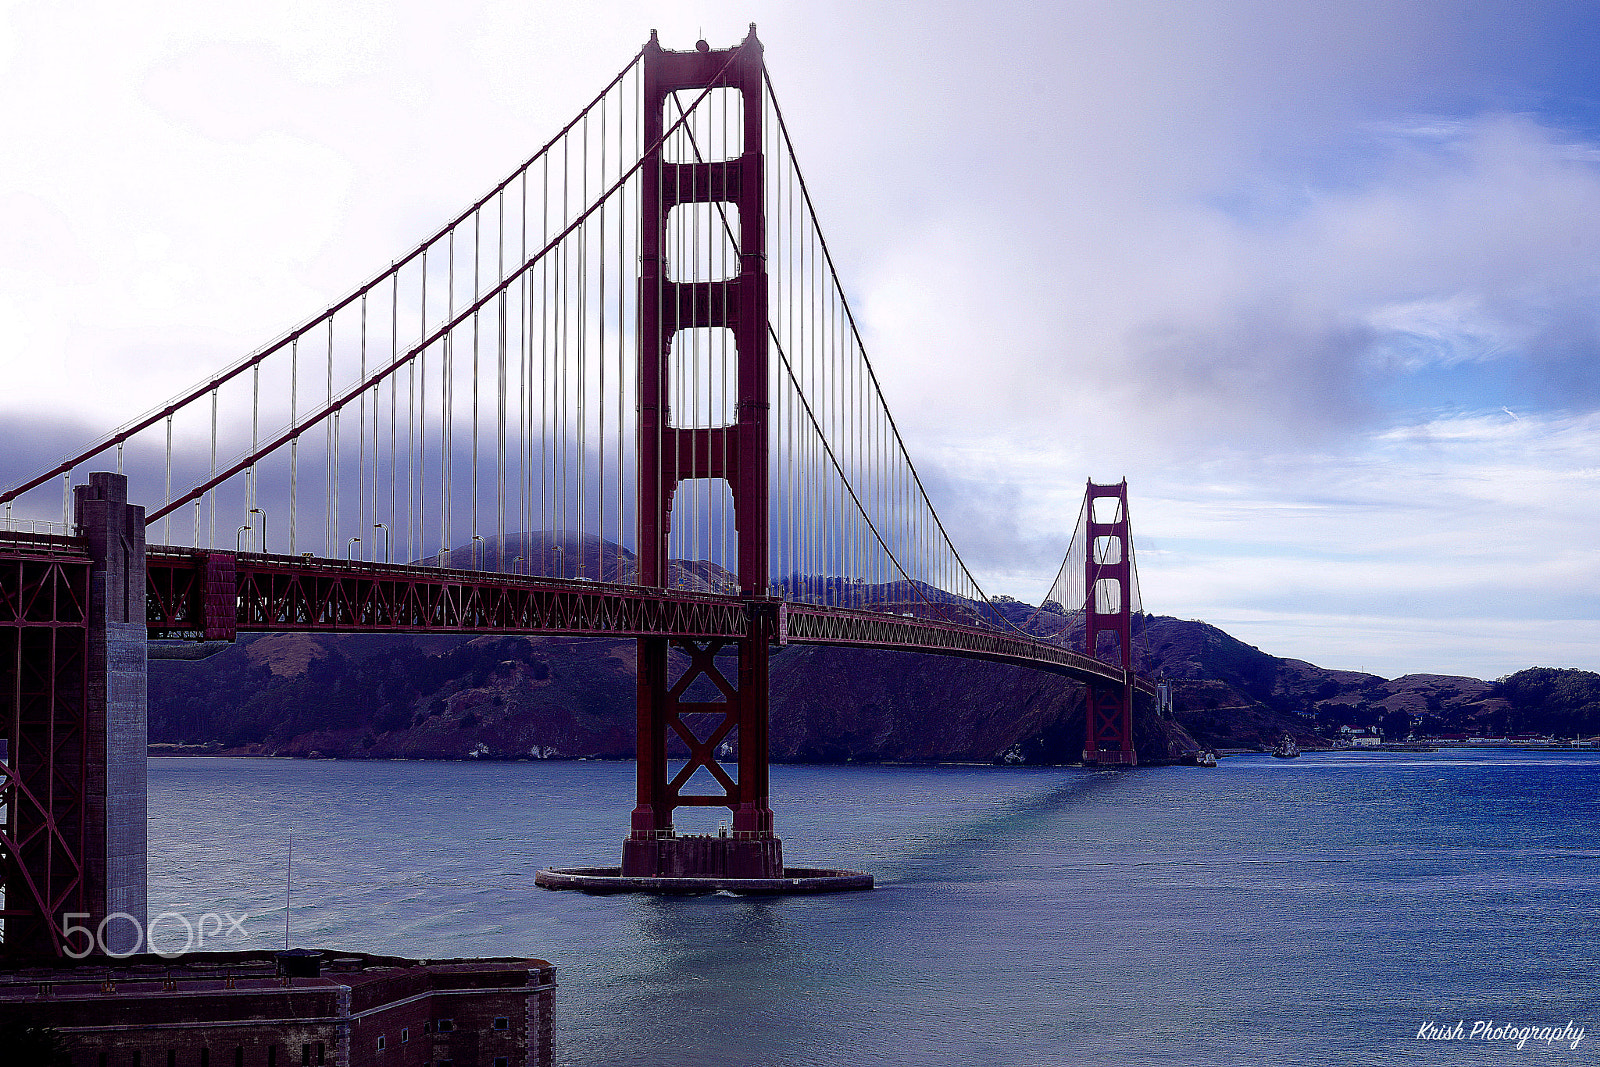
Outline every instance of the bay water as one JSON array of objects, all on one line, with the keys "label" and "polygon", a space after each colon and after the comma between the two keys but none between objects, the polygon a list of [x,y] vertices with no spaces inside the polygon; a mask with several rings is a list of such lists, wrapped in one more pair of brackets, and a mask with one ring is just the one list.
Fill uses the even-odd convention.
[{"label": "bay water", "polygon": [[[878,881],[872,892],[794,898],[591,896],[535,888],[540,866],[616,865],[634,793],[631,762],[466,763],[175,758],[150,761],[150,909],[159,949],[183,945],[182,917],[217,950],[276,948],[298,946],[422,957],[533,955],[558,965],[557,1061],[564,1064],[829,1065],[1590,1064],[1600,1056],[1600,753],[1472,748],[1426,753],[1308,754],[1297,760],[1231,757],[1215,770],[855,766],[773,766],[773,806],[790,865],[867,869]],[[1583,1040],[1547,1038],[1570,1022]]]}]

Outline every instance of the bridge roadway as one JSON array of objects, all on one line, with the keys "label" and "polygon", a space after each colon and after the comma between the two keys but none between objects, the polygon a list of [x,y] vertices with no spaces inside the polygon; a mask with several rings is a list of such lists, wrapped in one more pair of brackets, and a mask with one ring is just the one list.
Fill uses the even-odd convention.
[{"label": "bridge roadway", "polygon": [[150,636],[230,640],[237,632],[284,632],[521,633],[578,636],[740,637],[747,634],[753,612],[774,611],[779,643],[830,645],[908,651],[986,660],[1038,669],[1096,686],[1121,685],[1125,679],[1120,668],[1042,641],[948,621],[880,612],[591,581],[296,556],[221,552],[152,545],[147,554]]},{"label": "bridge roadway", "polygon": [[[151,545],[147,551],[147,619],[150,637],[229,641],[242,632],[522,633],[567,636],[730,638],[748,635],[753,613],[773,611],[779,642],[908,651],[985,660],[1042,670],[1096,686],[1119,686],[1124,679],[1120,668],[1046,642],[955,622],[899,614],[591,581],[284,555],[223,552]],[[0,556],[88,565],[87,544],[81,538],[0,533]],[[21,586],[0,598],[23,615]],[[1135,678],[1136,688],[1150,689],[1148,682]]]}]

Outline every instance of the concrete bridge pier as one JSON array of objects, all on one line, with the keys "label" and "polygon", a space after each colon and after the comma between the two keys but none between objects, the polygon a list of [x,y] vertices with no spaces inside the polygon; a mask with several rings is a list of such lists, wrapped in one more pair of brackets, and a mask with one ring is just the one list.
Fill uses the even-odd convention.
[{"label": "concrete bridge pier", "polygon": [[[77,535],[86,539],[91,559],[86,657],[87,673],[84,880],[89,929],[99,932],[96,948],[119,954],[142,950],[147,921],[148,715],[145,510],[127,502],[127,479],[120,474],[90,473],[88,484],[73,487]],[[68,944],[76,951],[82,949],[81,935]]]}]

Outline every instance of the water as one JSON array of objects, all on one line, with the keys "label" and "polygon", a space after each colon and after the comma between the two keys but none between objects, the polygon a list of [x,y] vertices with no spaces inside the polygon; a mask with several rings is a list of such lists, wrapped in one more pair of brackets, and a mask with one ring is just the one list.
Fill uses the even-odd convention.
[{"label": "water", "polygon": [[[1216,770],[1173,768],[1128,772],[960,767],[773,767],[774,806],[790,864],[870,869],[880,887],[873,892],[789,899],[594,897],[533,888],[539,866],[616,864],[632,795],[632,764],[561,762],[503,764],[179,759],[151,761],[151,913],[247,913],[250,937],[214,940],[219,948],[282,946],[285,858],[293,831],[293,943],[415,956],[534,955],[558,964],[557,1055],[562,1064],[1064,1064],[1475,1064],[1600,1062],[1600,943],[1594,931],[1600,897],[1600,754],[1449,750],[1438,753],[1233,758]],[[1580,1046],[1416,1040],[1425,1021],[1589,1027]],[[183,940],[175,924],[157,945]]]}]

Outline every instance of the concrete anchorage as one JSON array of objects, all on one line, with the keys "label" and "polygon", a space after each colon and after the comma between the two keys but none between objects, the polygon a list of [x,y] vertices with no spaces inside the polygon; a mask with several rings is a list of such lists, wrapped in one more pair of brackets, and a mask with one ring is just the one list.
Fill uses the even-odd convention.
[{"label": "concrete anchorage", "polygon": [[[119,474],[91,473],[88,484],[73,487],[77,535],[86,539],[91,557],[88,638],[86,821],[84,870],[88,917],[83,924],[96,933],[95,949],[120,954],[142,951],[147,919],[148,720],[145,508],[127,504],[127,479]],[[80,951],[83,946],[74,940],[68,946]]]}]

